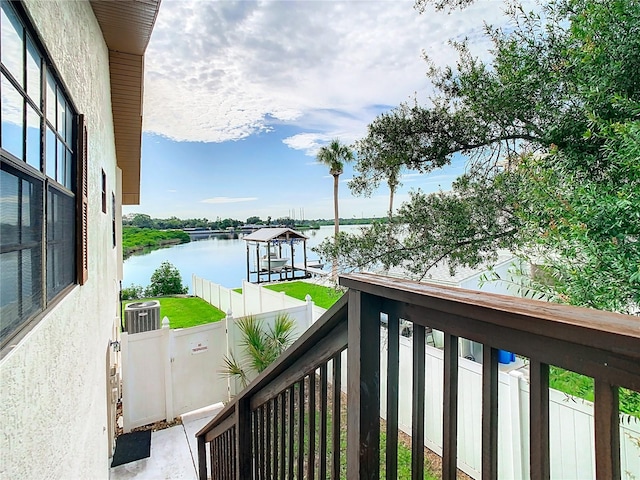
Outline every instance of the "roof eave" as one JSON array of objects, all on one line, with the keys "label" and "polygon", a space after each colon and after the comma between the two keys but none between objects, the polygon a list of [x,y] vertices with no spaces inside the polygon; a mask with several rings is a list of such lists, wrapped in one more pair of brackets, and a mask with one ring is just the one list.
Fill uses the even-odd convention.
[{"label": "roof eave", "polygon": [[118,166],[122,171],[122,203],[126,205],[140,204],[140,171],[143,101],[144,65],[144,54],[154,26],[161,0],[89,0],[102,31],[109,52],[112,108],[117,162]]}]

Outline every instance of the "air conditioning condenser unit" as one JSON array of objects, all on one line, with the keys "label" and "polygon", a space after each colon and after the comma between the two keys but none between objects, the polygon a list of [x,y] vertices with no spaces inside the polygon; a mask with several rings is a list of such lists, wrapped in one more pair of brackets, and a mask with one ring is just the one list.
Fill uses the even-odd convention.
[{"label": "air conditioning condenser unit", "polygon": [[128,304],[125,308],[125,330],[130,334],[160,329],[160,302],[153,300],[155,301],[137,302]]}]

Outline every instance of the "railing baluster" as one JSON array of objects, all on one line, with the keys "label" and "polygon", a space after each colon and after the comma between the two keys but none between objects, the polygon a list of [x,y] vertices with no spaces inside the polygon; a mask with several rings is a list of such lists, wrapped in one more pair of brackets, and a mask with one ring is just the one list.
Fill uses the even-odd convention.
[{"label": "railing baluster", "polygon": [[316,375],[315,370],[309,375],[309,444],[308,477],[309,480],[314,480],[315,472],[315,457],[316,459],[315,444],[316,418]]},{"label": "railing baluster", "polygon": [[285,470],[285,466],[287,459],[287,448],[285,443],[286,433],[286,424],[287,418],[285,414],[286,412],[285,408],[287,399],[286,392],[283,392],[280,396],[280,479],[283,480],[286,478],[284,474]]},{"label": "railing baluster", "polygon": [[387,425],[386,434],[387,438],[386,443],[386,480],[397,480],[398,446],[398,405],[399,393],[398,389],[399,381],[399,344],[400,340],[399,327],[400,320],[397,315],[388,314],[388,337],[387,342],[388,346],[387,359]]},{"label": "railing baluster", "polygon": [[482,476],[483,480],[497,480],[498,441],[498,350],[488,345],[484,345],[483,350],[482,402]]},{"label": "railing baluster", "polygon": [[326,480],[327,470],[327,409],[328,411],[327,402],[328,398],[327,363],[323,363],[320,367],[320,423],[319,438],[320,442],[319,465],[319,479]]},{"label": "railing baluster", "polygon": [[245,479],[251,476],[253,454],[252,449],[251,412],[249,399],[240,399],[236,404],[236,421],[232,437],[232,441],[231,449],[242,454],[231,456],[232,468],[232,476],[236,477],[235,473],[237,467],[238,478]]},{"label": "railing baluster", "polygon": [[531,357],[529,366],[530,378],[530,467],[532,480],[548,480],[550,476],[549,424],[549,366],[536,360]]},{"label": "railing baluster", "polygon": [[380,298],[351,289],[349,293],[348,310],[348,392],[347,403],[348,407],[347,446],[347,478],[378,478],[380,471],[379,461],[380,451],[380,380],[379,376],[380,366]]},{"label": "railing baluster", "polygon": [[341,422],[341,353],[338,353],[333,359],[333,410],[332,414],[333,418],[332,449],[332,480],[340,480],[340,454],[341,442],[340,444],[341,434],[340,428]]},{"label": "railing baluster", "polygon": [[297,448],[298,464],[297,479],[302,480],[304,477],[304,456],[305,424],[304,420],[305,416],[305,381],[304,378],[297,384],[299,385],[298,398],[298,444]]},{"label": "railing baluster", "polygon": [[424,426],[425,384],[425,327],[414,323],[413,330],[413,379],[412,383],[413,387],[412,398],[412,479],[416,480],[424,478]]},{"label": "railing baluster", "polygon": [[231,430],[228,430],[221,435],[222,439],[223,449],[223,478],[228,479],[230,478],[230,462],[233,460],[230,454],[230,450],[229,439]]},{"label": "railing baluster", "polygon": [[219,438],[215,438],[211,443],[212,447],[212,456],[213,462],[215,467],[213,471],[215,474],[214,478],[219,478],[220,476],[219,453],[219,441],[218,443]]},{"label": "railing baluster", "polygon": [[457,473],[457,429],[458,407],[458,337],[445,332],[444,345],[444,384],[443,419],[443,437],[442,476],[443,480],[455,480]]},{"label": "railing baluster", "polygon": [[258,449],[261,447],[258,443],[258,411],[254,410],[251,414],[251,420],[253,424],[253,427],[251,431],[251,443],[253,446],[253,456],[251,464],[253,465],[253,479],[257,480],[261,477],[258,476]]},{"label": "railing baluster", "polygon": [[295,385],[292,385],[289,389],[289,397],[288,404],[289,408],[288,419],[288,427],[289,441],[288,439],[289,448],[288,455],[289,453],[288,462],[288,478],[293,480],[294,476],[294,461],[295,421]]},{"label": "railing baluster", "polygon": [[279,451],[281,447],[279,444],[279,410],[280,396],[276,395],[273,400],[273,446],[272,444],[273,452],[273,477],[277,478],[279,470]]},{"label": "railing baluster", "polygon": [[[237,440],[238,431],[235,426],[233,429],[233,434],[231,444],[231,469],[232,477],[234,480],[238,478],[251,478],[251,460],[248,461],[248,467],[246,471],[246,475],[238,475],[238,471],[237,467],[241,464],[236,464],[237,452],[238,452],[237,445],[238,445]],[[245,458],[248,459],[253,458],[251,447],[250,436],[249,438],[249,450],[248,448],[249,455],[245,455]],[[249,426],[251,425],[249,420]],[[250,432],[250,426],[249,428],[249,434]],[[241,462],[245,460],[243,459]]]},{"label": "railing baluster", "polygon": [[226,473],[226,466],[227,452],[225,448],[225,432],[218,437],[218,446],[219,450],[218,454],[220,467],[219,470],[219,478],[224,479],[226,478],[225,471]]},{"label": "railing baluster", "polygon": [[594,399],[595,433],[596,477],[617,480],[621,479],[620,456],[619,419],[619,394],[618,387],[607,382],[596,378]]},{"label": "railing baluster", "polygon": [[197,437],[198,453],[198,468],[199,480],[207,480],[208,476],[207,471],[206,448],[206,442],[204,436],[199,436],[201,437]]},{"label": "railing baluster", "polygon": [[229,440],[230,434],[230,430],[228,430],[223,434],[221,435],[223,458],[222,464],[223,466],[223,478],[228,479],[230,478],[230,459],[231,461],[230,453]]},{"label": "railing baluster", "polygon": [[266,463],[266,475],[265,480],[272,480],[272,472],[271,468],[272,464],[272,442],[271,427],[273,418],[271,409],[271,405],[272,401],[268,401],[266,405],[266,453],[265,457]]},{"label": "railing baluster", "polygon": [[260,448],[259,452],[260,468],[260,480],[268,480],[265,478],[266,466],[265,456],[266,450],[266,405],[262,405],[259,410],[260,412]]}]

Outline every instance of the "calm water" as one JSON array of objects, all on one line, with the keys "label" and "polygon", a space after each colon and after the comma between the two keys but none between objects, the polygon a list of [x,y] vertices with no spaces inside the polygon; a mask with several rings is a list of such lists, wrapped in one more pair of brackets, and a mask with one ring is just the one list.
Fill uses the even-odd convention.
[{"label": "calm water", "polygon": [[[241,236],[237,239],[226,239],[212,238],[152,251],[148,253],[130,257],[124,262],[123,281],[123,287],[128,287],[132,284],[147,286],[150,282],[150,277],[163,261],[168,261],[176,267],[181,272],[183,284],[188,285],[191,292],[191,279],[193,274],[229,288],[240,287],[246,276],[246,243]],[[303,233],[310,238],[307,242],[307,255],[308,261],[317,260],[319,256],[310,250],[333,233],[333,226],[324,226],[317,230],[308,230]],[[302,245],[296,246],[295,257],[295,263],[303,263]],[[359,226],[341,226],[341,231],[351,232],[358,231]],[[254,261],[255,253],[251,251],[250,262]],[[290,257],[288,250],[284,256]]]}]

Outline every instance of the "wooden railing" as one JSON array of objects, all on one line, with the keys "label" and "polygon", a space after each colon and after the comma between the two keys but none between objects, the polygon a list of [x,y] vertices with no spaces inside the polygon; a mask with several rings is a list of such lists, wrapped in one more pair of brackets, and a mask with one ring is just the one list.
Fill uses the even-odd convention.
[{"label": "wooden railing", "polygon": [[[380,473],[380,313],[388,315],[387,402],[385,469],[386,479],[397,479],[399,346],[399,326],[401,319],[413,322],[412,443],[412,479],[423,479],[425,380],[425,341],[426,327],[444,331],[444,378],[442,479],[455,479],[457,462],[458,358],[458,337],[483,343],[482,408],[482,479],[498,478],[498,349],[508,350],[529,358],[530,386],[530,478],[545,479],[550,477],[549,432],[549,364],[564,368],[595,378],[595,451],[597,479],[617,479],[621,478],[618,400],[618,386],[640,391],[640,318],[487,293],[395,279],[368,274],[352,274],[339,279],[350,290],[274,364],[234,399],[223,411],[198,433],[200,479],[228,479],[317,478],[379,479]],[[341,352],[347,347],[347,424],[341,426]],[[346,455],[341,449],[341,432],[346,429]]]}]

